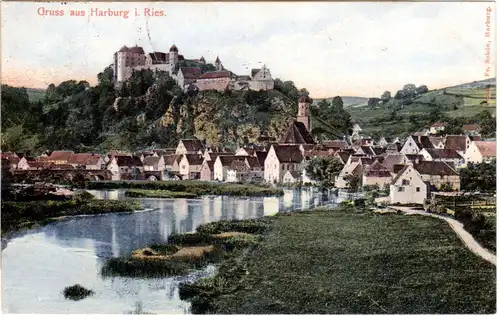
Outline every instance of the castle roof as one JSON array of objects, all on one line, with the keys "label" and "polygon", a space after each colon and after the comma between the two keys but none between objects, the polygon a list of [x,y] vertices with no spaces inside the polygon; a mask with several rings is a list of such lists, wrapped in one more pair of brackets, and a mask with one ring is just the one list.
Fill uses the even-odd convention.
[{"label": "castle roof", "polygon": [[221,62],[219,58],[219,57],[218,55],[215,61],[215,63],[220,63]]},{"label": "castle roof", "polygon": [[230,77],[230,73],[227,71],[216,71],[214,72],[207,72],[201,75],[198,79],[206,79],[221,78]]},{"label": "castle roof", "polygon": [[259,69],[252,69],[251,72],[251,77],[253,77],[261,70]]},{"label": "castle roof", "polygon": [[282,137],[279,143],[282,144],[316,144],[313,138],[305,126],[302,122],[293,121],[290,125],[285,133]]},{"label": "castle roof", "polygon": [[122,46],[118,52],[129,52],[130,50],[127,46],[123,45],[125,46]]},{"label": "castle roof", "polygon": [[140,47],[136,45],[137,46],[135,46],[131,48],[130,47],[130,52],[132,53],[141,54],[145,54],[145,53],[142,47]]},{"label": "castle roof", "polygon": [[181,67],[180,70],[185,78],[192,79],[198,78],[202,73],[202,72],[200,68],[186,67]]},{"label": "castle roof", "polygon": [[174,45],[176,44],[174,44],[170,47],[169,52],[178,52],[178,48]]},{"label": "castle roof", "polygon": [[205,61],[204,57],[202,55],[201,58],[199,60],[201,61]]}]

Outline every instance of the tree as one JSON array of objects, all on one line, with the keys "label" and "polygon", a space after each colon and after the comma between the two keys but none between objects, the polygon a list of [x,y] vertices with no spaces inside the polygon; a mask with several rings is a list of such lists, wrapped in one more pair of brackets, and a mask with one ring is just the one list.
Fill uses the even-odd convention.
[{"label": "tree", "polygon": [[489,163],[484,162],[476,164],[469,163],[466,168],[460,169],[460,181],[461,189],[465,191],[496,192],[496,161],[493,161]]},{"label": "tree", "polygon": [[496,133],[496,121],[489,111],[485,110],[484,110],[475,116],[475,120],[478,122],[481,129],[481,135],[485,137],[494,137]]},{"label": "tree", "polygon": [[343,108],[344,104],[342,98],[339,96],[335,96],[332,100],[331,104],[333,108],[338,109],[339,109]]},{"label": "tree", "polygon": [[361,179],[359,176],[350,174],[344,177],[348,182],[348,186],[350,190],[358,190],[361,184]]},{"label": "tree", "polygon": [[381,96],[380,99],[383,103],[387,103],[391,98],[391,93],[389,91],[385,91]]},{"label": "tree", "polygon": [[416,89],[416,93],[417,95],[421,95],[428,92],[429,91],[426,85],[422,85],[417,88]]},{"label": "tree", "polygon": [[343,165],[338,158],[328,157],[315,157],[310,160],[305,168],[307,176],[313,180],[330,185],[333,185],[334,177],[343,169]]}]

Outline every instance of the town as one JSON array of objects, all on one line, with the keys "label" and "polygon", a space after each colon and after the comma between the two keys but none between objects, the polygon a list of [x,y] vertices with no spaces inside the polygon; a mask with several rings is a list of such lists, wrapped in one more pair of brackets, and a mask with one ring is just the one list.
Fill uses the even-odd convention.
[{"label": "town", "polygon": [[441,135],[448,123],[437,122],[405,139],[382,137],[376,141],[368,136],[363,135],[362,128],[354,124],[352,136],[339,140],[327,140],[317,144],[310,133],[309,108],[312,100],[304,94],[298,101],[298,112],[296,121],[291,122],[279,141],[263,145],[243,145],[236,149],[214,148],[197,139],[181,139],[175,149],[151,149],[131,153],[112,149],[107,154],[78,153],[68,150],[56,150],[44,153],[36,157],[10,152],[2,153],[2,169],[10,171],[17,180],[34,180],[43,176],[62,181],[71,181],[79,178],[90,180],[195,180],[236,183],[265,183],[273,185],[314,185],[321,182],[308,175],[306,168],[311,159],[322,157],[335,159],[344,166],[335,177],[334,188],[357,190],[368,187],[389,190],[391,204],[423,204],[425,200],[430,198],[432,192],[457,192],[461,190],[459,170],[469,164],[490,163],[496,159],[496,140],[481,140],[480,128],[477,124],[463,125],[467,135]]}]

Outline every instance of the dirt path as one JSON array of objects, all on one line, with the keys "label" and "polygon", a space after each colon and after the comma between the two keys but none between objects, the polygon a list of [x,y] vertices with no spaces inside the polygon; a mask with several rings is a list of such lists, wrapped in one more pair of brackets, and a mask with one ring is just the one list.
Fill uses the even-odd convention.
[{"label": "dirt path", "polygon": [[456,220],[448,217],[420,211],[414,210],[410,207],[404,207],[388,206],[388,208],[405,212],[406,215],[418,215],[429,216],[445,220],[451,227],[470,251],[488,261],[496,266],[496,256],[484,248],[474,239],[472,235],[463,228],[463,224]]}]

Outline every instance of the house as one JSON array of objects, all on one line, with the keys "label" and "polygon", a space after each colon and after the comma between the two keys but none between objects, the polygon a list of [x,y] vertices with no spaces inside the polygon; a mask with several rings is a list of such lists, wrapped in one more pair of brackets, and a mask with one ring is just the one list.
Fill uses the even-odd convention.
[{"label": "house", "polygon": [[215,161],[214,166],[214,180],[221,181],[227,181],[227,171],[232,162],[236,160],[243,162],[245,160],[246,156],[240,156],[231,155],[227,156],[218,156]]},{"label": "house", "polygon": [[74,153],[71,151],[53,151],[50,156],[47,157],[47,161],[51,162],[55,164],[67,164]]},{"label": "house", "polygon": [[473,163],[490,162],[496,159],[496,141],[473,141],[468,148],[465,153],[465,159],[466,163]]},{"label": "house", "polygon": [[361,127],[357,124],[356,123],[354,124],[353,125],[352,131],[353,129],[353,134],[359,135],[362,131]]},{"label": "house", "polygon": [[445,138],[444,145],[444,149],[453,149],[457,151],[460,155],[464,157],[465,153],[471,142],[471,139],[466,135],[447,135]]},{"label": "house", "polygon": [[291,184],[296,183],[301,181],[301,173],[300,173],[296,171],[286,171],[286,172],[283,177],[283,183],[286,184]]},{"label": "house", "polygon": [[430,136],[429,139],[433,145],[435,149],[443,149],[444,147],[444,137]]},{"label": "house", "polygon": [[195,83],[197,78],[202,74],[202,72],[201,68],[189,67],[181,67],[178,72],[177,75],[177,82],[180,87],[184,89],[190,85]]},{"label": "house", "polygon": [[205,150],[205,152],[203,156],[205,160],[211,161],[215,161],[218,155],[219,156],[223,156],[234,155],[233,153],[227,152],[210,152],[207,150]]},{"label": "house", "polygon": [[203,162],[203,157],[199,154],[184,154],[179,162],[179,166],[180,168],[179,173],[182,177],[183,180],[200,179],[201,169]]},{"label": "house", "polygon": [[448,126],[448,123],[446,122],[436,122],[432,124],[431,125],[429,129],[430,134],[437,134],[445,130],[446,126]]},{"label": "house", "polygon": [[335,187],[338,188],[348,188],[350,187],[349,182],[349,176],[356,176],[360,179],[362,177],[363,165],[361,161],[357,161],[355,162],[351,162],[345,165],[343,169],[341,171],[338,176],[335,177]]},{"label": "house", "polygon": [[480,135],[481,129],[480,125],[476,124],[467,124],[462,126],[462,129],[465,134],[472,135]]},{"label": "house", "polygon": [[163,156],[164,160],[164,164],[165,166],[164,170],[170,172],[174,173],[178,173],[180,170],[179,166],[179,162],[182,157],[182,155],[177,154],[174,154],[170,155],[165,155]]},{"label": "house", "polygon": [[430,140],[428,136],[417,136],[413,135],[408,137],[400,151],[401,154],[418,154],[422,148],[434,148],[434,146]]},{"label": "house", "polygon": [[386,169],[390,172],[392,177],[394,177],[397,173],[394,172],[394,166],[400,164],[404,164],[405,160],[405,156],[401,154],[389,154],[387,155],[386,155],[382,163]]},{"label": "house", "polygon": [[205,181],[210,181],[214,180],[214,168],[215,160],[209,160],[205,159],[203,162],[200,172],[200,180]]},{"label": "house", "polygon": [[245,157],[245,163],[248,167],[249,168],[247,180],[257,182],[262,181],[264,178],[264,166],[259,160],[256,156]]},{"label": "house", "polygon": [[324,149],[328,150],[332,149],[334,151],[338,151],[343,150],[349,147],[349,145],[347,141],[343,140],[325,140],[327,141],[323,141],[321,144]]},{"label": "house", "polygon": [[144,170],[149,172],[152,171],[158,171],[162,173],[162,176],[165,169],[165,160],[163,156],[151,156],[144,158],[143,162]]},{"label": "house", "polygon": [[283,181],[283,177],[286,171],[301,171],[302,169],[301,164],[304,158],[299,146],[300,145],[282,145],[272,144],[265,160],[264,171],[264,180],[269,183],[280,183]]},{"label": "house", "polygon": [[382,164],[378,161],[376,161],[371,165],[367,166],[364,171],[362,177],[362,186],[371,186],[376,185],[380,188],[384,188],[386,185],[390,185],[392,181],[392,176],[390,171]]},{"label": "house", "polygon": [[237,149],[234,155],[239,156],[255,156],[256,150],[252,148],[244,147],[242,147]]},{"label": "house", "polygon": [[86,153],[77,153],[71,155],[69,159],[67,164],[69,164],[73,167],[77,169],[96,170],[101,170],[105,166],[105,162],[103,158],[98,154]]},{"label": "house", "polygon": [[118,156],[112,155],[107,165],[107,169],[112,172],[112,180],[133,180],[142,179],[144,171],[143,165],[138,156]]},{"label": "house", "polygon": [[233,160],[227,169],[227,182],[246,182],[248,177],[249,168],[245,162],[240,160]]},{"label": "house", "polygon": [[377,145],[384,147],[388,145],[389,144],[385,138],[384,137],[380,137],[379,142],[378,140]]},{"label": "house", "polygon": [[428,183],[424,182],[420,175],[411,165],[407,165],[395,176],[390,186],[390,203],[394,204],[398,203],[403,204],[423,204],[430,194],[430,186]]},{"label": "house", "polygon": [[420,154],[407,154],[403,155],[403,163],[406,164],[413,163],[417,163],[421,161],[424,161],[424,156]]},{"label": "house", "polygon": [[201,152],[202,153],[204,149],[202,142],[197,139],[181,139],[179,142],[175,152],[175,154],[181,155],[188,154],[197,154]]},{"label": "house", "polygon": [[339,159],[342,164],[346,164],[349,159],[351,154],[348,152],[344,151],[340,151],[334,154],[335,159],[336,158]]},{"label": "house", "polygon": [[454,167],[446,162],[439,162],[421,161],[417,163],[410,163],[413,167],[420,175],[424,182],[429,182],[433,189],[439,189],[444,184],[450,184],[454,190],[460,190],[460,178],[459,174]]},{"label": "house", "polygon": [[455,168],[457,168],[464,164],[464,158],[453,149],[427,149],[425,148],[420,151],[420,155],[422,155],[425,161],[439,161],[446,162],[450,164]]},{"label": "house", "polygon": [[398,143],[392,143],[387,145],[386,148],[386,154],[399,154],[402,148],[402,147],[401,143],[397,142]]}]

